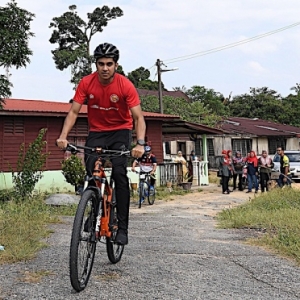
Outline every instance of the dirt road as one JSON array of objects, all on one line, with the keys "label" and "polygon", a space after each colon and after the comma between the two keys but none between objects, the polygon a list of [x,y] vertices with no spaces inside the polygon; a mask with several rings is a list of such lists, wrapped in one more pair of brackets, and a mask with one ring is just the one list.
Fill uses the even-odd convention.
[{"label": "dirt road", "polygon": [[[261,249],[247,245],[243,241],[250,233],[239,230],[226,230],[216,229],[214,217],[219,210],[237,205],[249,199],[249,194],[242,192],[234,192],[229,195],[222,195],[219,188],[209,187],[201,192],[175,197],[169,201],[157,201],[152,207],[146,204],[139,210],[135,204],[131,205],[129,244],[126,248],[121,261],[116,265],[111,265],[108,261],[104,245],[99,244],[90,282],[86,289],[79,294],[74,293],[70,285],[68,271],[68,255],[72,218],[64,218],[64,223],[52,226],[54,233],[48,240],[50,247],[41,251],[36,259],[28,263],[0,266],[0,299],[89,299],[203,299],[300,299],[300,269],[288,260],[280,258]],[[34,282],[33,274],[40,274],[40,281]]]}]

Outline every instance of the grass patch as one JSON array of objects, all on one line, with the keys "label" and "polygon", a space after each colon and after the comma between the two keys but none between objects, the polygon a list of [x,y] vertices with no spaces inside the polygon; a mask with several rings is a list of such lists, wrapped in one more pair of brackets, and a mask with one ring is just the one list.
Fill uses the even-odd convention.
[{"label": "grass patch", "polygon": [[42,240],[49,235],[53,232],[46,226],[50,223],[61,223],[60,216],[63,215],[74,215],[76,210],[75,206],[65,207],[53,207],[45,204],[45,195],[40,194],[36,195],[31,199],[27,199],[22,202],[17,202],[10,196],[5,193],[5,199],[1,198],[0,205],[0,245],[4,246],[5,250],[0,252],[0,263],[12,263],[20,261],[26,261],[32,259],[40,249],[47,246]]},{"label": "grass patch", "polygon": [[217,215],[218,226],[222,228],[248,228],[262,230],[266,233],[256,240],[252,239],[250,242],[257,245],[265,246],[284,256],[296,259],[299,264],[300,262],[300,192],[299,190],[287,188],[288,189],[275,189],[267,193],[255,198],[247,203],[231,209],[224,210]]},{"label": "grass patch", "polygon": [[[165,186],[160,186],[155,188],[156,192],[155,197],[156,200],[164,200],[168,201],[175,195],[185,195],[191,193],[193,193],[193,190],[184,190],[180,187],[174,186],[170,189]],[[132,195],[131,193],[131,200],[134,200],[132,201],[137,202],[139,198],[139,196],[137,192],[136,192]]]},{"label": "grass patch", "polygon": [[215,171],[211,171],[210,169],[209,173],[209,177],[208,175],[209,179],[209,183],[220,184],[220,179],[221,178],[217,177],[217,172]]}]

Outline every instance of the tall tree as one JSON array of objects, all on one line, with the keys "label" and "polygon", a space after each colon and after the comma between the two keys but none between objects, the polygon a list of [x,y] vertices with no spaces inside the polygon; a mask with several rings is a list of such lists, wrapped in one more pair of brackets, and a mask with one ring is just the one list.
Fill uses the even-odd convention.
[{"label": "tall tree", "polygon": [[231,116],[239,117],[254,118],[258,118],[266,120],[271,120],[277,122],[284,123],[286,119],[285,109],[282,103],[282,99],[281,95],[277,92],[266,87],[260,88],[250,88],[250,93],[237,96],[233,97],[233,99],[228,105],[230,112]]},{"label": "tall tree", "polygon": [[[150,78],[150,71],[142,66],[128,73],[127,78],[133,83],[136,88],[151,90],[158,90],[158,82],[156,81],[152,81]],[[162,89],[165,90],[163,83],[161,83]]]},{"label": "tall tree", "polygon": [[285,113],[286,118],[283,123],[295,126],[300,126],[299,112],[300,110],[300,84],[296,83],[297,84],[290,89],[296,93],[294,94],[290,94],[286,97],[282,99],[282,102]]},{"label": "tall tree", "polygon": [[90,43],[94,35],[99,32],[102,32],[104,27],[108,26],[108,21],[123,16],[123,11],[118,7],[113,7],[111,10],[108,6],[98,7],[91,13],[87,14],[88,21],[86,22],[78,16],[76,9],[77,9],[77,5],[71,5],[68,12],[65,12],[62,16],[53,18],[49,28],[54,28],[53,32],[49,41],[53,44],[58,44],[58,47],[54,50],[52,50],[53,58],[57,69],[63,70],[71,66],[71,83],[76,87],[82,77],[91,73],[92,69],[92,64],[93,58],[90,54]]},{"label": "tall tree", "polygon": [[[164,96],[163,101],[164,113],[169,114],[181,116],[183,120],[196,123],[210,126],[214,126],[222,118],[215,114],[208,108],[198,101],[189,103],[185,99],[181,98],[176,98],[169,96]],[[159,112],[159,102],[158,97],[154,96],[142,96],[141,99],[142,110],[149,112]]]},{"label": "tall tree", "polygon": [[196,101],[200,102],[205,106],[216,114],[220,116],[227,116],[229,112],[228,108],[225,104],[225,100],[224,95],[212,89],[208,89],[203,86],[193,86],[189,89],[185,90],[186,95],[190,98],[192,102],[196,102]]},{"label": "tall tree", "polygon": [[[6,6],[0,7],[0,50],[0,66],[8,70],[12,67],[18,68],[25,67],[31,62],[29,57],[33,54],[28,45],[30,37],[35,36],[30,30],[30,26],[31,22],[35,16],[34,14],[24,9],[20,8],[14,0],[11,0]],[[9,80],[8,76],[4,75],[0,75],[0,109],[3,109],[4,98],[11,96],[11,89],[12,85]]]}]

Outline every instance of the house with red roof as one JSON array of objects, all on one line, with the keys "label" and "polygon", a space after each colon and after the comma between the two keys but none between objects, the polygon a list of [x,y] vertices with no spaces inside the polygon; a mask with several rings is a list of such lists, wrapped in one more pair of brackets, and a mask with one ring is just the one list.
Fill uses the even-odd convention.
[{"label": "house with red roof", "polygon": [[[5,188],[10,186],[10,169],[16,170],[18,155],[21,143],[27,145],[36,139],[39,131],[43,128],[48,129],[44,137],[47,142],[45,151],[50,153],[45,164],[45,174],[40,185],[43,190],[45,185],[49,188],[50,182],[54,190],[66,185],[63,175],[61,173],[61,162],[64,158],[65,153],[56,147],[55,143],[60,133],[65,118],[71,106],[71,103],[37,100],[15,99],[6,99],[4,109],[0,111],[0,189]],[[147,127],[146,134],[146,141],[151,145],[159,164],[164,163],[166,151],[169,155],[176,154],[179,149],[180,138],[182,143],[187,141],[191,142],[188,150],[194,148],[193,143],[189,137],[193,135],[201,135],[204,140],[203,146],[206,147],[206,134],[222,134],[221,130],[212,128],[202,125],[183,121],[179,116],[147,112],[143,112]],[[88,134],[87,107],[83,106],[80,112],[75,125],[69,134],[68,140],[72,143],[83,145]],[[175,143],[168,146],[170,139],[175,139]]]}]

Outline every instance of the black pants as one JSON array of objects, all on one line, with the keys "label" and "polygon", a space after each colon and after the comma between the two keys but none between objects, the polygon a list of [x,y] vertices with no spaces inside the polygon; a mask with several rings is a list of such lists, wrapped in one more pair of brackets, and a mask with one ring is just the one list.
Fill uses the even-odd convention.
[{"label": "black pants", "polygon": [[260,176],[261,193],[262,192],[264,192],[266,188],[266,191],[268,191],[268,187],[269,175],[268,173],[262,173],[261,171]]},{"label": "black pants", "polygon": [[[127,167],[128,159],[124,157],[111,158],[112,168],[112,173],[111,175],[114,180],[115,184],[116,197],[117,203],[118,223],[118,227],[126,230],[128,229],[130,196],[129,181],[127,175]],[[106,149],[113,150],[130,149],[132,137],[131,130],[117,130],[119,131],[99,132],[90,132],[86,142],[86,146],[93,147],[101,147]],[[87,172],[90,176],[92,173],[97,155],[87,150],[85,152],[85,160]]]},{"label": "black pants", "polygon": [[229,187],[228,186],[230,177],[228,176],[222,176],[222,191],[223,193],[228,191],[229,189]]},{"label": "black pants", "polygon": [[242,187],[242,174],[233,174],[233,189],[236,189],[237,185],[236,186],[237,180],[238,177],[238,190],[242,191],[243,190]]}]

